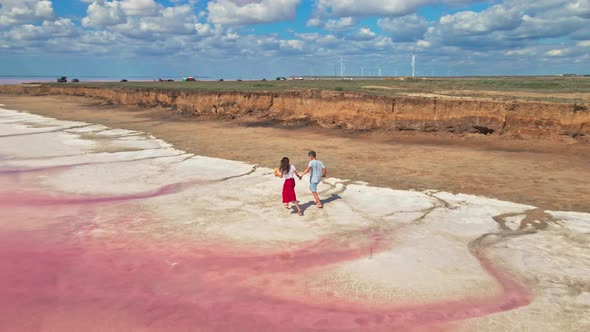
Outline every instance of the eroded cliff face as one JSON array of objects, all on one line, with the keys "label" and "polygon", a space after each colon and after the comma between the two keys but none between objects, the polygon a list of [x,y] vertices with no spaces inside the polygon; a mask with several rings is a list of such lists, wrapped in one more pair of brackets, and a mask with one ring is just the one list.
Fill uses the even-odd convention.
[{"label": "eroded cliff face", "polygon": [[237,119],[244,117],[255,118],[261,122],[312,125],[316,124],[322,127],[362,131],[411,131],[494,134],[528,137],[545,137],[557,135],[566,135],[577,138],[590,136],[590,106],[581,104],[520,101],[498,101],[467,98],[385,97],[353,93],[314,90],[285,92],[211,92],[151,89],[94,88],[68,85],[42,85],[37,87],[17,86],[0,86],[0,93],[27,94],[53,94],[92,97],[123,105],[156,106],[171,107],[182,114],[196,117]]}]

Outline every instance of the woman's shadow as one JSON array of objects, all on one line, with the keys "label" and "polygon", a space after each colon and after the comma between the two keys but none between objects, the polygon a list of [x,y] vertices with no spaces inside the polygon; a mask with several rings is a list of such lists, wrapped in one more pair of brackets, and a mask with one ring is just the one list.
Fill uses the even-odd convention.
[{"label": "woman's shadow", "polygon": [[[336,194],[332,194],[331,196],[325,199],[321,199],[320,202],[321,200],[322,205],[328,204],[339,199],[343,199],[340,195]],[[308,208],[316,205],[316,201],[310,201],[308,202],[300,205],[301,210],[304,215],[305,212]],[[291,208],[296,209],[294,206]]]}]

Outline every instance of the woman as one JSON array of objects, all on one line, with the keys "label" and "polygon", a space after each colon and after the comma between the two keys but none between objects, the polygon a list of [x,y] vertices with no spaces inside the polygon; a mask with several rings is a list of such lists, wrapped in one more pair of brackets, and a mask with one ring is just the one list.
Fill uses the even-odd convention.
[{"label": "woman", "polygon": [[295,191],[295,183],[294,176],[297,176],[301,181],[301,175],[297,171],[294,165],[290,164],[289,158],[285,157],[281,160],[279,169],[277,173],[279,177],[285,179],[283,187],[282,196],[284,206],[288,209],[289,207],[289,203],[293,203],[296,207],[300,216],[303,215],[300,207],[297,201]]}]

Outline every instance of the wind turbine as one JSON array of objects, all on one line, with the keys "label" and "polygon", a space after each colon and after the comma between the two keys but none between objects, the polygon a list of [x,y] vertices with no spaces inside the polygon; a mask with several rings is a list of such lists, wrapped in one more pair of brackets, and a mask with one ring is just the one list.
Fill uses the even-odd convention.
[{"label": "wind turbine", "polygon": [[415,47],[414,49],[411,62],[412,72],[412,78],[416,77],[415,76],[415,72],[416,60]]}]

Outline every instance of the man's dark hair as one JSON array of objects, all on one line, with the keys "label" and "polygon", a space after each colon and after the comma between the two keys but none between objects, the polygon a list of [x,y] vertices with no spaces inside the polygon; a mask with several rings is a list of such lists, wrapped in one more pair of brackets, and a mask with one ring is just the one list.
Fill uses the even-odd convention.
[{"label": "man's dark hair", "polygon": [[308,156],[316,158],[316,152],[314,151],[310,151],[308,154]]}]

